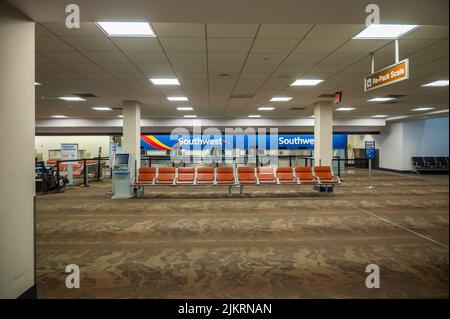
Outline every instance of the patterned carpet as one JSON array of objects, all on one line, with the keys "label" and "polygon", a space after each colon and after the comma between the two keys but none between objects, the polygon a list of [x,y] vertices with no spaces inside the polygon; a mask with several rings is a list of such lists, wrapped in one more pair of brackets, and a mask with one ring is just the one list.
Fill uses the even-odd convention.
[{"label": "patterned carpet", "polygon": [[[368,190],[367,171],[355,170],[342,175],[344,183],[334,194],[317,195],[310,186],[294,187],[246,187],[246,197],[239,198],[238,188],[230,198],[225,187],[168,187],[148,188],[143,198],[126,200],[111,200],[107,193],[112,188],[109,181],[94,183],[88,188],[73,187],[64,193],[39,196],[37,202],[38,297],[43,298],[377,298],[381,297],[398,298],[448,298],[449,250],[448,176],[413,176],[376,171],[373,178],[376,189]],[[65,288],[65,267],[69,264],[79,264],[81,271],[81,289]],[[368,289],[365,285],[365,267],[369,264],[378,264],[381,274],[381,289]]]}]

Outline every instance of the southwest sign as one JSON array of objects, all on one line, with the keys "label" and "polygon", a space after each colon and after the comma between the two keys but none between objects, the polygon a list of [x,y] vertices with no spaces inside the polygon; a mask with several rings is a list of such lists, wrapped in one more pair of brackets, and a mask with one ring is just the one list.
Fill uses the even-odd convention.
[{"label": "southwest sign", "polygon": [[389,85],[405,80],[409,79],[409,58],[402,61],[393,65],[387,67],[369,75],[365,76],[364,83],[364,87],[365,91],[369,91],[375,89]]}]

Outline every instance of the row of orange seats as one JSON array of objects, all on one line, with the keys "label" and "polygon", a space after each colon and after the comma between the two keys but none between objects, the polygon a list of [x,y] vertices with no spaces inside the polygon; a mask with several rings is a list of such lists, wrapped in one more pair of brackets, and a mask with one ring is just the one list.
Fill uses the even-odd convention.
[{"label": "row of orange seats", "polygon": [[242,185],[261,184],[336,184],[340,183],[339,177],[334,175],[330,166],[317,166],[315,167],[240,167],[236,169],[232,167],[181,167],[177,168],[171,167],[144,167],[140,168],[138,178],[134,185],[151,185],[155,184],[166,185],[174,184],[225,185],[233,185],[240,184]]}]

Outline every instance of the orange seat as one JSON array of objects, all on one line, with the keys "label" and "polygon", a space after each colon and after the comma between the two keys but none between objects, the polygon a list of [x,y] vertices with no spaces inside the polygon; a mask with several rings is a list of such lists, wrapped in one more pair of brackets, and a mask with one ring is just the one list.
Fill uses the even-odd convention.
[{"label": "orange seat", "polygon": [[156,176],[156,167],[141,167],[140,169],[139,167],[138,179],[136,182],[136,184],[153,184]]},{"label": "orange seat", "polygon": [[234,168],[232,167],[218,167],[217,170],[217,174],[216,181],[217,179],[217,184],[233,184],[235,183],[234,174]]},{"label": "orange seat", "polygon": [[314,168],[314,177],[316,177],[321,184],[335,184],[340,182],[339,178],[333,174],[332,170],[330,166],[317,166],[315,167]]},{"label": "orange seat", "polygon": [[179,167],[178,170],[178,174],[176,182],[178,184],[192,184],[194,183],[195,175],[195,168],[193,167]]},{"label": "orange seat", "polygon": [[280,184],[294,184],[298,183],[298,179],[294,176],[292,167],[278,167],[276,171],[276,175],[277,179]]},{"label": "orange seat", "polygon": [[256,184],[257,182],[255,174],[255,168],[253,167],[238,167],[238,183],[241,184]]},{"label": "orange seat", "polygon": [[176,174],[175,176],[176,169],[173,167],[159,167],[158,170],[158,174],[156,178],[156,184],[173,184],[175,179]]},{"label": "orange seat", "polygon": [[295,167],[295,174],[298,179],[300,184],[314,184],[318,183],[317,179],[313,176],[312,167]]},{"label": "orange seat", "polygon": [[276,180],[273,167],[265,166],[267,167],[258,167],[257,170],[257,177],[260,184],[276,184]]},{"label": "orange seat", "polygon": [[214,168],[212,167],[198,167],[197,170],[197,174],[196,183],[199,184],[214,184]]}]

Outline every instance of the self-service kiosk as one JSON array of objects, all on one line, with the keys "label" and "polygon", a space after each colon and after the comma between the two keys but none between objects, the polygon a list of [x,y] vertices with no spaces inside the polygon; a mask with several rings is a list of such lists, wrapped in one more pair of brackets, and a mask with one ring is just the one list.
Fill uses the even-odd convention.
[{"label": "self-service kiosk", "polygon": [[128,198],[134,197],[133,196],[131,182],[132,184],[131,175],[130,154],[115,154],[112,172],[113,176],[113,199]]}]

